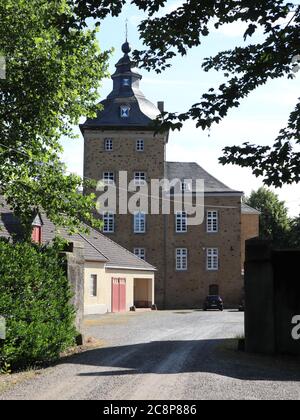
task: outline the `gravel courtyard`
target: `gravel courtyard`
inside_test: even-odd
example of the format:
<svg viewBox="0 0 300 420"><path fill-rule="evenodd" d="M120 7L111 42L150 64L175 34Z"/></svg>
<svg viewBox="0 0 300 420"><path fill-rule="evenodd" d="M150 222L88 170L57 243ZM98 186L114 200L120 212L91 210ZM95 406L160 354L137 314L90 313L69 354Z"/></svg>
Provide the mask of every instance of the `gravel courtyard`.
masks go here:
<svg viewBox="0 0 300 420"><path fill-rule="evenodd" d="M34 377L15 386L5 393L0 394L0 399L82 399L143 400L156 399L160 400L179 399L300 399L300 363L288 358L282 359L248 355L236 351L236 338L243 334L243 314L234 311L216 312L192 311L141 312L126 314L110 314L98 317L89 317L86 321L86 334L101 340L102 347L67 359L57 366L46 369Z"/></svg>

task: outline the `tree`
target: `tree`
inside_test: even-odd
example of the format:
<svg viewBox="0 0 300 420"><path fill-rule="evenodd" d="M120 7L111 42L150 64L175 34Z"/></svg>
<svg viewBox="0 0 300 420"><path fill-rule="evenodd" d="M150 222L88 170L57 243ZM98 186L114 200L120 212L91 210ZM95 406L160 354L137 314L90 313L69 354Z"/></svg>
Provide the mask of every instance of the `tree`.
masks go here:
<svg viewBox="0 0 300 420"><path fill-rule="evenodd" d="M53 222L73 229L79 226L83 218L93 224L92 211L95 207L94 195L84 196L77 192L83 181L80 177L67 174L65 166L60 162L60 140L62 136L74 139L72 126L79 123L79 119L82 115L94 117L97 110L98 90L101 80L106 74L109 52L101 53L96 38L96 30L79 27L66 30L63 24L66 18L75 21L76 17L71 2L64 0L5 0L0 3L0 55L6 60L6 75L0 78L0 192L25 224L31 220L32 212L42 207Z"/></svg>
<svg viewBox="0 0 300 420"><path fill-rule="evenodd" d="M300 248L300 216L298 216L291 221L291 225L290 240L289 239L290 247L293 248Z"/></svg>
<svg viewBox="0 0 300 420"><path fill-rule="evenodd" d="M252 191L251 196L245 199L245 203L261 212L260 221L260 238L272 240L274 245L282 248L290 246L290 232L291 228L290 224L290 220L288 216L288 210L284 202L279 200L278 196L266 188L262 187L256 191Z"/></svg>
<svg viewBox="0 0 300 420"><path fill-rule="evenodd" d="M238 107L243 99L260 86L266 84L269 80L284 77L293 78L298 67L300 46L299 32L300 28L300 6L294 2L283 0L186 0L175 10L162 16L155 13L163 12L168 0L134 0L130 1L148 14L139 27L140 35L147 49L140 51L135 51L134 56L141 66L149 70L154 69L158 72L165 70L176 55L186 55L190 48L199 46L204 38L208 36L213 25L218 29L221 25L242 22L247 26L243 40L248 41L259 29L263 28L264 38L261 43L248 43L243 47L221 52L214 57L207 58L203 64L204 71L215 70L223 72L228 81L217 88L213 87L210 91L202 95L201 100L186 112L181 114L164 114L160 122L162 130L169 128L180 129L184 121L191 118L197 121L197 126L206 129L223 119L231 108ZM265 184L278 186L300 181L299 153L295 147L300 141L299 131L300 125L300 102L291 114L286 128L282 129L272 146L262 146L246 143L242 146L228 147L224 149L224 156L219 159L222 164L232 163L245 167L251 167L255 176L263 176ZM75 1L68 1L75 5L75 12L78 18L77 22L65 20L65 27L84 25L87 17L92 17L102 19L109 14L117 16L126 2L125 0L109 1L105 0Z"/></svg>

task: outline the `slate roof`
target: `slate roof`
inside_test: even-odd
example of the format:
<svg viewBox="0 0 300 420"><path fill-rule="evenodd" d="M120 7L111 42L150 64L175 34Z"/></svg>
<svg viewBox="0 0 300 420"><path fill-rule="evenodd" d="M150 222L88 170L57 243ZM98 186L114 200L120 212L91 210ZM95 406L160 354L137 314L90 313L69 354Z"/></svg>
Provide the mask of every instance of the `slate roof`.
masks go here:
<svg viewBox="0 0 300 420"><path fill-rule="evenodd" d="M172 180L177 178L182 181L190 179L194 181L198 179L204 180L205 184L205 193L222 193L230 195L231 194L238 194L243 195L243 192L234 190L230 188L217 179L211 175L195 162L166 162L165 169L166 173L165 175L168 180ZM193 183L193 192L195 189L195 183Z"/></svg>
<svg viewBox="0 0 300 420"><path fill-rule="evenodd" d="M105 263L107 268L123 268L147 271L153 271L157 270L153 266L142 260L127 250L95 230L90 228L90 234L78 234L70 235L65 228L57 228L42 212L41 216L42 224L42 242L45 244L50 243L55 237L58 234L69 241L74 241L84 243L84 252L85 260ZM22 234L22 228L18 220L13 214L9 206L4 202L3 198L0 198L0 237L11 238L14 234L18 239Z"/></svg>
<svg viewBox="0 0 300 420"><path fill-rule="evenodd" d="M116 128L121 129L137 129L135 128L151 129L151 125L160 113L159 109L145 97L139 86L142 77L139 73L131 59L129 54L131 49L127 41L122 47L124 55L116 65L116 72L112 75L113 85L113 90L102 103L104 109L98 112L96 119L87 119L85 123L79 126L81 130L89 129L108 128L112 129ZM120 105L130 105L130 111L129 118L121 118L120 109ZM124 86L124 79L129 80L129 84Z"/></svg>
<svg viewBox="0 0 300 420"><path fill-rule="evenodd" d="M250 214L259 215L262 213L256 209L251 207L248 205L244 203L243 202L241 208L242 214Z"/></svg>

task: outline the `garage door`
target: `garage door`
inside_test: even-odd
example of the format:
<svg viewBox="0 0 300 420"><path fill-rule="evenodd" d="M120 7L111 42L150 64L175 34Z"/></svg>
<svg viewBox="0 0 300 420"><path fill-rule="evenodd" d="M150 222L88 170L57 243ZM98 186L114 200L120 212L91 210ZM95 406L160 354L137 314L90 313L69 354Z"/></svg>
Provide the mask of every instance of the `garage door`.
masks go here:
<svg viewBox="0 0 300 420"><path fill-rule="evenodd" d="M122 278L113 278L112 281L112 312L125 312L126 310L126 279Z"/></svg>

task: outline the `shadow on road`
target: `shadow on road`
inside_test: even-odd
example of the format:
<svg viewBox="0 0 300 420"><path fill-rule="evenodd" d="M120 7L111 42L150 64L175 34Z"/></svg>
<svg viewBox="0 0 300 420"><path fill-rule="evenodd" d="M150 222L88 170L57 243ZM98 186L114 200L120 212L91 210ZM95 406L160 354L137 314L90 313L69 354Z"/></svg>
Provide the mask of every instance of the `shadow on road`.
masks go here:
<svg viewBox="0 0 300 420"><path fill-rule="evenodd" d="M97 372L82 373L78 376L92 376L96 377L149 374L156 374L160 375L188 373L208 373L241 380L254 381L300 381L300 359L272 357L253 355L236 351L237 341L229 339L211 340L187 341L160 341L124 346L103 348L89 351L78 356L70 358L66 363L79 364L104 368Z"/></svg>

